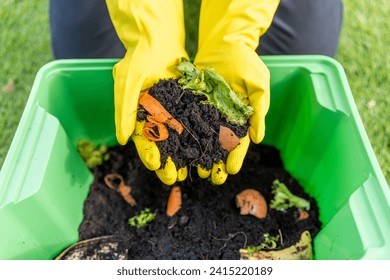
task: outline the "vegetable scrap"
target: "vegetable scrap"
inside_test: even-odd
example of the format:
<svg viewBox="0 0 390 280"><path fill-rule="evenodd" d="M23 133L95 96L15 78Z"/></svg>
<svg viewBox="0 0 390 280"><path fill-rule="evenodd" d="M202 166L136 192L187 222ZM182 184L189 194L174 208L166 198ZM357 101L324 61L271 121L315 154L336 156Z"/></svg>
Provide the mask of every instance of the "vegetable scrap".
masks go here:
<svg viewBox="0 0 390 280"><path fill-rule="evenodd" d="M189 89L196 95L202 95L206 97L208 101L203 101L203 104L208 104L217 108L227 119L231 124L238 125L244 125L250 116L254 113L254 109L250 106L245 104L235 92L230 87L223 77L217 73L212 67L206 67L202 70L198 70L191 62L183 58L181 62L178 66L178 69L182 75L178 82L182 87L184 89Z"/></svg>
<svg viewBox="0 0 390 280"><path fill-rule="evenodd" d="M163 124L167 124L171 128L175 130L180 134L182 133L184 129L180 122L179 122L162 106L160 102L153 97L145 90L140 96L139 103L151 116L146 117L149 122L145 125L143 132L144 136L148 139L154 141L162 141L168 139L168 131Z"/></svg>
<svg viewBox="0 0 390 280"><path fill-rule="evenodd" d="M97 146L90 141L84 139L79 141L77 145L77 149L80 155L87 166L88 168L92 169L101 164L109 159L109 154L107 151L107 146L103 145Z"/></svg>
<svg viewBox="0 0 390 280"><path fill-rule="evenodd" d="M146 209L142 210L140 214L135 216L134 216L128 220L128 224L131 226L139 228L138 229L153 221L155 217L156 214L155 213L151 213L149 208L144 208Z"/></svg>
<svg viewBox="0 0 390 280"><path fill-rule="evenodd" d="M166 214L168 217L172 217L173 216L180 210L182 203L182 197L181 190L179 186L173 186L171 189L170 194L168 200Z"/></svg>
<svg viewBox="0 0 390 280"><path fill-rule="evenodd" d="M264 197L257 190L251 189L247 189L237 194L236 199L236 206L241 209L240 210L240 214L242 215L246 215L250 214L260 219L266 218L268 209L267 203Z"/></svg>
<svg viewBox="0 0 390 280"><path fill-rule="evenodd" d="M297 221L301 221L306 219L309 218L309 213L307 211L300 209L298 209L298 214Z"/></svg>
<svg viewBox="0 0 390 280"><path fill-rule="evenodd" d="M150 122L145 123L142 133L148 139L152 141L163 141L167 139L168 139L169 134L168 130L164 124L160 122L157 121L155 117L151 116L147 116L147 120Z"/></svg>
<svg viewBox="0 0 390 280"><path fill-rule="evenodd" d="M280 182L279 180L275 180L273 183L272 188L273 188L272 192L274 195L274 197L270 204L270 207L277 210L283 211L291 207L295 207L299 209L309 210L310 208L310 202L305 199L292 194L285 184Z"/></svg>
<svg viewBox="0 0 390 280"><path fill-rule="evenodd" d="M249 246L245 248L245 249L250 256L254 255L252 254L263 250L271 250L277 248L277 242L279 241L280 237L279 235L273 236L271 236L268 232L263 234L263 241L260 245L254 246Z"/></svg>
<svg viewBox="0 0 390 280"><path fill-rule="evenodd" d="M219 142L221 147L229 152L233 150L240 142L240 140L234 132L229 128L221 125L219 131Z"/></svg>
<svg viewBox="0 0 390 280"><path fill-rule="evenodd" d="M126 185L122 176L116 173L112 173L105 176L104 179L105 183L109 188L114 190L118 192L123 198L127 203L133 207L137 204L135 200L132 196L131 193L132 189L130 186Z"/></svg>

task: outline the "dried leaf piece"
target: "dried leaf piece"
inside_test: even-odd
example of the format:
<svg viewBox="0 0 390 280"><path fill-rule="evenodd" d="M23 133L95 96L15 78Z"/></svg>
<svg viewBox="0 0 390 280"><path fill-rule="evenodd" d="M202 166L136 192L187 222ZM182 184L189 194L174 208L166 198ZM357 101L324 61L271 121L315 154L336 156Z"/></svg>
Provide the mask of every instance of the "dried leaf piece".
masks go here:
<svg viewBox="0 0 390 280"><path fill-rule="evenodd" d="M158 100L153 97L146 91L141 94L141 96L139 100L139 104L159 122L166 124L171 128L175 130L180 134L183 132L184 128L181 123L176 120L161 104Z"/></svg>
<svg viewBox="0 0 390 280"><path fill-rule="evenodd" d="M219 131L219 142L221 147L229 152L232 150L239 144L240 140L234 132L229 128L221 125Z"/></svg>
<svg viewBox="0 0 390 280"><path fill-rule="evenodd" d="M4 93L10 93L14 92L15 88L15 85L13 80L9 80L7 84L6 84L1 88L1 92Z"/></svg>
<svg viewBox="0 0 390 280"><path fill-rule="evenodd" d="M266 201L262 195L256 190L252 189L246 189L238 194L237 196L236 194L236 204L240 209L240 214L242 215L246 215L250 214L256 217L261 219L266 217L267 215L268 207Z"/></svg>
<svg viewBox="0 0 390 280"><path fill-rule="evenodd" d="M174 216L181 207L182 203L182 199L181 190L179 186L173 186L171 189L169 197L167 206L166 215L170 217Z"/></svg>
<svg viewBox="0 0 390 280"><path fill-rule="evenodd" d="M126 202L133 207L136 205L136 201L134 199L131 195L132 188L130 186L126 185L122 176L116 173L111 173L113 174L109 174L104 177L104 180L106 184L109 188L114 190L121 194L121 195Z"/></svg>

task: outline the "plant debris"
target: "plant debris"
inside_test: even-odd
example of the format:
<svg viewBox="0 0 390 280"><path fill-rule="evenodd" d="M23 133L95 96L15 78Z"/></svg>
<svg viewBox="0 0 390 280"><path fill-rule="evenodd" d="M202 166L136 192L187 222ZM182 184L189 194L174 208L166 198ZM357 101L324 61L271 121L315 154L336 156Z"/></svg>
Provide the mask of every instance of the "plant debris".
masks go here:
<svg viewBox="0 0 390 280"><path fill-rule="evenodd" d="M162 123L166 124L171 128L175 130L180 134L183 132L183 126L174 118L172 116L161 104L159 101L154 98L146 91L141 94L140 100L139 98L139 103L144 109L150 113L152 117L149 117L148 120L151 121L151 120L155 123Z"/></svg>
<svg viewBox="0 0 390 280"><path fill-rule="evenodd" d="M126 202L133 207L137 204L134 198L132 197L131 193L132 189L130 186L126 185L122 176L118 174L114 173L110 174L109 174L104 177L104 180L106 184L109 188L114 190L121 194L121 195Z"/></svg>
<svg viewBox="0 0 390 280"><path fill-rule="evenodd" d="M131 226L135 227L138 229L153 221L155 217L155 213L151 213L149 208L144 208L146 209L142 210L140 214L135 216L134 216L128 220L128 224Z"/></svg>
<svg viewBox="0 0 390 280"><path fill-rule="evenodd" d="M227 119L231 124L238 125L244 125L250 116L254 113L254 109L250 106L245 104L239 97L230 87L223 77L218 74L212 67L206 67L202 70L198 70L190 61L183 59L178 68L183 77L179 79L179 84L185 89L189 89L196 95L206 96L207 100L201 102L204 104L208 104L218 109Z"/></svg>
<svg viewBox="0 0 390 280"><path fill-rule="evenodd" d="M3 86L2 85L1 92L4 93L10 93L14 92L15 88L15 84L13 80L9 80L8 83Z"/></svg>
<svg viewBox="0 0 390 280"><path fill-rule="evenodd" d="M285 184L279 181L280 180L275 180L272 185L274 197L270 204L270 207L277 210L283 211L291 207L295 207L299 209L303 209L308 210L310 209L310 205L309 201L305 200L305 199L292 194Z"/></svg>
<svg viewBox="0 0 390 280"><path fill-rule="evenodd" d="M257 252L266 250L267 251L277 248L277 242L279 241L280 237L279 235L273 236L271 236L268 232L263 234L263 242L260 244L256 246L249 246L243 249L251 256L253 256L254 253Z"/></svg>
<svg viewBox="0 0 390 280"><path fill-rule="evenodd" d="M267 203L263 196L256 190L252 189L246 189L238 194L237 193L236 200L236 204L239 209L240 207L240 214L242 215L246 215L250 214L260 219L266 218L268 209Z"/></svg>
<svg viewBox="0 0 390 280"><path fill-rule="evenodd" d="M229 152L231 151L239 144L240 140L234 132L229 128L221 125L219 131L219 142L221 147Z"/></svg>
<svg viewBox="0 0 390 280"><path fill-rule="evenodd" d="M181 190L179 186L173 186L171 189L167 205L167 209L166 213L168 217L170 217L174 216L177 212L181 208L182 202Z"/></svg>
<svg viewBox="0 0 390 280"><path fill-rule="evenodd" d="M88 168L92 169L101 164L109 159L109 155L107 152L107 147L104 145L97 146L90 141L86 140L80 140L77 145L77 149L80 155L87 166Z"/></svg>

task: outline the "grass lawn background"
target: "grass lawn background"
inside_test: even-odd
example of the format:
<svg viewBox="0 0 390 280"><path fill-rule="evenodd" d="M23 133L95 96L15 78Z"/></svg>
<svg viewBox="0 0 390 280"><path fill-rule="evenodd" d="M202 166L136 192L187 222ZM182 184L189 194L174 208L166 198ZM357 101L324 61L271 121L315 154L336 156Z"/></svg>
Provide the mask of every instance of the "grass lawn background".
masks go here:
<svg viewBox="0 0 390 280"><path fill-rule="evenodd" d="M390 13L390 0L344 0L344 19L340 45L336 58L344 67L360 114L386 180L390 183L390 127L389 123L390 115L389 103L390 99L390 57L388 50L390 43L390 22L387 17ZM53 59L50 44L50 38L48 18L48 1L36 0L1 0L0 8L0 89L10 82L14 84L14 91L7 93L0 91L0 167L2 166L25 105L37 71L45 64ZM200 0L193 1L185 0L187 35L187 48L190 55L195 55L196 49L197 31L195 27L198 19L197 13Z"/></svg>

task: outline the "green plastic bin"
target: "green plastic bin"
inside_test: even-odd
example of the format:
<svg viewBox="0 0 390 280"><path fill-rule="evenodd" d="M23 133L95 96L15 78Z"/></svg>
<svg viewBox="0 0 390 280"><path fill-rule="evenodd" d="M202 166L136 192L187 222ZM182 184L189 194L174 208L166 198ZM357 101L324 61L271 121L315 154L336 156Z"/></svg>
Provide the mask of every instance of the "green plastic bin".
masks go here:
<svg viewBox="0 0 390 280"><path fill-rule="evenodd" d="M315 259L390 259L390 191L372 149L358 113L343 69L335 60L321 56L274 56L263 58L271 72L271 105L266 120L266 137L263 143L271 145L280 150L285 167L318 202L323 227L314 240ZM38 73L21 120L0 174L0 259L52 259L68 246L78 241L78 227L82 219L83 203L88 193L93 177L77 153L76 144L81 138L88 139L98 144L116 145L114 122L112 68L116 60L58 60L45 65Z"/></svg>

